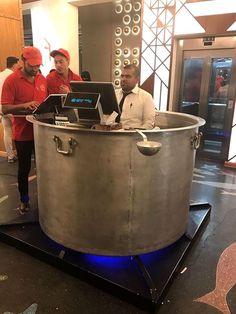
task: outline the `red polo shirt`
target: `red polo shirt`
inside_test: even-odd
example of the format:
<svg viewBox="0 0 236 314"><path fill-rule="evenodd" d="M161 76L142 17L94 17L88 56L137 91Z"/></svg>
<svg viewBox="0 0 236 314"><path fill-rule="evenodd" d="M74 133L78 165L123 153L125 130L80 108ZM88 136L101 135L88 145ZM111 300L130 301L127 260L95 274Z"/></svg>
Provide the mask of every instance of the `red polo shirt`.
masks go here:
<svg viewBox="0 0 236 314"><path fill-rule="evenodd" d="M69 87L70 89L70 82L73 81L82 81L82 78L78 75L74 73L69 69L68 77L69 78L65 80L61 75L59 75L57 71L54 71L48 74L46 78L47 80L48 93L51 94L56 94L61 93L60 91L60 87L61 85L65 85Z"/></svg>
<svg viewBox="0 0 236 314"><path fill-rule="evenodd" d="M15 105L26 103L34 100L42 103L47 96L47 85L45 77L40 74L36 74L34 82L29 82L23 75L22 70L17 70L17 71L8 76L5 81L3 87L2 92L2 96L1 101L3 106L8 104ZM14 117L13 122L13 139L19 141L26 141L33 140L33 127L32 123L28 122L25 117Z"/></svg>

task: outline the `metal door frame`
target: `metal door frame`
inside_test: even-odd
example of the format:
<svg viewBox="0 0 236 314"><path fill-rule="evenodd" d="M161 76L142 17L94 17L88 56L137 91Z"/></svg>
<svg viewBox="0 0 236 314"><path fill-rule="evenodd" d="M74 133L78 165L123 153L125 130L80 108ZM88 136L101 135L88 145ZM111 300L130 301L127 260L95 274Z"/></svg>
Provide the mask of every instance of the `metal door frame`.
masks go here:
<svg viewBox="0 0 236 314"><path fill-rule="evenodd" d="M170 87L170 103L169 110L175 111L179 111L180 93L179 93L182 89L181 82L182 84L182 75L183 63L185 58L202 58L204 62L203 69L203 73L201 87L201 94L199 102L202 104L200 108L202 116L206 115L208 107L208 102L207 104L209 89L209 84L211 76L211 59L216 58L227 57L232 58L232 68L228 99L234 104L232 108L227 110L226 117L226 124L229 125L229 133L231 130L235 100L236 71L236 43L235 36L220 37L216 38L214 45L205 47L203 44L202 38L175 38L174 48L175 54L175 60L173 61L172 76ZM229 148L230 137L229 137L226 145L227 149L226 155L227 155Z"/></svg>

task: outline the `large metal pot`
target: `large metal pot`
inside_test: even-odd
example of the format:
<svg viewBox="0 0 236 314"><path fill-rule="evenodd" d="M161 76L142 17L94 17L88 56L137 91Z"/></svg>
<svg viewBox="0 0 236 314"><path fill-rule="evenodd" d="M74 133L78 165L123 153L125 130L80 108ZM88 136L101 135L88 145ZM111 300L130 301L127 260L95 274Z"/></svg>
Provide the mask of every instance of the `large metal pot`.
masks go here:
<svg viewBox="0 0 236 314"><path fill-rule="evenodd" d="M34 125L36 156L39 213L39 220L42 229L49 237L66 247L83 252L104 255L134 255L154 251L164 247L174 242L184 234L188 220L190 192L196 147L199 143L198 127L204 124L204 120L194 116L179 113L165 112L160 112L155 121L161 130L142 131L152 143L157 141L163 145L157 154L150 156L142 155L135 144L143 138L135 131L102 131L64 127L39 122L32 117L27 117Z"/></svg>

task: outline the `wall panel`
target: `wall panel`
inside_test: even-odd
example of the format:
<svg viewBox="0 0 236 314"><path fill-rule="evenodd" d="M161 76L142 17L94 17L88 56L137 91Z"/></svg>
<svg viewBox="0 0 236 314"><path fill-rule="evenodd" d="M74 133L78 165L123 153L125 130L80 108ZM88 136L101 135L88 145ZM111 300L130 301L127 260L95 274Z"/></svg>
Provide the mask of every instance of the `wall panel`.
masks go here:
<svg viewBox="0 0 236 314"><path fill-rule="evenodd" d="M17 20L21 19L21 12L19 8L21 8L21 1L17 0L1 0L0 3L0 16L6 17L12 19L17 19Z"/></svg>
<svg viewBox="0 0 236 314"><path fill-rule="evenodd" d="M0 63L1 70L4 70L6 66L6 57L10 55L11 55L19 57L21 53L22 47L22 32L19 26L19 21L17 20L0 17L1 40L1 48L0 53L1 65Z"/></svg>
<svg viewBox="0 0 236 314"><path fill-rule="evenodd" d="M0 61L0 72L5 68L5 61L7 56L12 55L20 56L21 51L23 46L23 28L22 19L21 2L18 0L0 0L0 22L1 38Z"/></svg>

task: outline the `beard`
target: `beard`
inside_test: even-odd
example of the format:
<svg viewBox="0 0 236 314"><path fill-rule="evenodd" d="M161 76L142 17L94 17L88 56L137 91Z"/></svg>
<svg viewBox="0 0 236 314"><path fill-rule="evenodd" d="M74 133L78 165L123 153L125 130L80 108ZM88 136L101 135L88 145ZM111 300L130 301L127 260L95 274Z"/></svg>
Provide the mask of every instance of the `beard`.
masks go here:
<svg viewBox="0 0 236 314"><path fill-rule="evenodd" d="M38 70L28 69L29 68L24 68L24 70L26 74L27 75L33 77L37 75L38 74Z"/></svg>

